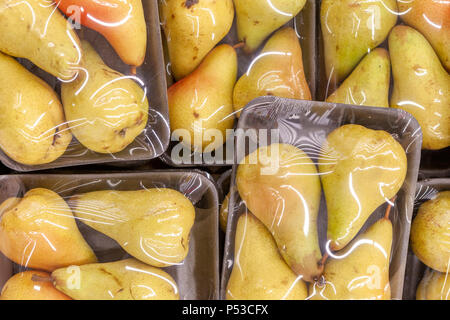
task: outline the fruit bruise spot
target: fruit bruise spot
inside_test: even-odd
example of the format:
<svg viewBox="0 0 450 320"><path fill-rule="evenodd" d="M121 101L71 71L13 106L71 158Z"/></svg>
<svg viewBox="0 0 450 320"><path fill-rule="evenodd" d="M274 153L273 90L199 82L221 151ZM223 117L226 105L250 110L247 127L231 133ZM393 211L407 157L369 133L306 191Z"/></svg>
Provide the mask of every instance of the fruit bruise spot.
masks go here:
<svg viewBox="0 0 450 320"><path fill-rule="evenodd" d="M184 6L188 9L192 8L191 7L199 2L199 0L186 0L184 4Z"/></svg>
<svg viewBox="0 0 450 320"><path fill-rule="evenodd" d="M182 245L183 249L186 249L185 245L184 241L185 242L184 238L182 238L181 241L181 247Z"/></svg>
<svg viewBox="0 0 450 320"><path fill-rule="evenodd" d="M56 128L55 133L53 137L52 146L55 146L57 142L57 139L61 138L60 137L59 133L58 135L59 129L60 128Z"/></svg>
<svg viewBox="0 0 450 320"><path fill-rule="evenodd" d="M198 119L200 116L197 112L193 111L195 112L193 113L194 117Z"/></svg>
<svg viewBox="0 0 450 320"><path fill-rule="evenodd" d="M126 134L127 128L125 128L119 131L119 136L123 138L124 138Z"/></svg>
<svg viewBox="0 0 450 320"><path fill-rule="evenodd" d="M123 286L121 282L116 276L111 273L107 271L103 268L101 268L98 270L110 276L117 284L120 288L117 292L118 293L124 290Z"/></svg>

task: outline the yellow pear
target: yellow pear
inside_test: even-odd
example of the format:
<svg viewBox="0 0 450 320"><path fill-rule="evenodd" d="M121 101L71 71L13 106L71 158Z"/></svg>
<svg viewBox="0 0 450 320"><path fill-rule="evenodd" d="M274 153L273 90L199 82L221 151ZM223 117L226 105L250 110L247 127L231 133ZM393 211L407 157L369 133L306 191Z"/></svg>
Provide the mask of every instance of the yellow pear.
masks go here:
<svg viewBox="0 0 450 320"><path fill-rule="evenodd" d="M450 146L450 76L444 68L433 49L424 36L409 26L398 26L393 29L389 38L389 44L394 81L394 88L391 100L391 107L402 109L412 114L420 124L423 134L423 148L433 150L443 149Z"/></svg>
<svg viewBox="0 0 450 320"><path fill-rule="evenodd" d="M145 91L133 80L106 66L101 58L87 41L83 41L82 45L84 52L85 69L80 73L75 81L62 84L62 99L65 112L71 131L81 144L93 151L100 153L116 153L122 151L142 133L146 126L148 119L149 107Z"/></svg>
<svg viewBox="0 0 450 320"><path fill-rule="evenodd" d="M284 28L277 32L268 40L261 53L257 56L249 67L247 71L238 81L234 89L234 97L233 101L235 111L239 114L244 107L252 100L261 96L276 96L286 98L306 100L311 100L311 93L305 78L302 57L302 52L299 41L295 32L292 28Z"/></svg>
<svg viewBox="0 0 450 320"><path fill-rule="evenodd" d="M79 39L69 23L57 9L55 4L47 0L29 0L25 1L9 0L1 0L0 6L0 51L15 57L25 58L31 61L42 69L58 78L65 80L71 79L75 76L82 58L82 54L79 43ZM12 74L8 74L10 79Z"/></svg>
<svg viewBox="0 0 450 320"><path fill-rule="evenodd" d="M0 206L0 251L13 262L29 268L50 271L73 264L80 264L93 263L97 261L95 254L83 238L77 227L73 214L65 201L58 194L46 189L33 189L25 194L23 198L11 198L3 202Z"/></svg>
<svg viewBox="0 0 450 320"><path fill-rule="evenodd" d="M78 266L73 266L56 270L51 274L56 288L76 300L179 300L179 291L176 283L170 275L160 269L149 266L134 259L129 259L120 261L108 263L89 264Z"/></svg>
<svg viewBox="0 0 450 320"><path fill-rule="evenodd" d="M117 241L122 248L135 258L148 264L158 267L163 267L181 263L187 255L189 248L189 235L195 219L195 209L190 201L180 192L170 189L159 188L134 191L98 191L77 195L71 198L69 202L76 217L89 226Z"/></svg>
<svg viewBox="0 0 450 320"><path fill-rule="evenodd" d="M226 233L227 228L229 207L230 194L227 194L227 195L222 203L219 214L219 217L220 227L223 232Z"/></svg>
<svg viewBox="0 0 450 320"><path fill-rule="evenodd" d="M228 33L232 25L234 17L234 8L232 0L223 0L219 1L213 0L192 1L180 0L162 0L160 3L160 11L161 21L167 40L169 54L171 66L174 77L178 80L186 76L196 69L203 59Z"/></svg>
<svg viewBox="0 0 450 320"><path fill-rule="evenodd" d="M450 300L450 281L448 273L441 273L434 270L428 269L426 272L417 289L416 300Z"/></svg>
<svg viewBox="0 0 450 320"><path fill-rule="evenodd" d="M394 197L403 185L407 170L407 157L403 148L388 132L372 130L359 125L345 125L331 132L323 146L319 160L319 167L328 210L328 238L330 249L334 251L342 249L355 237L372 213L380 206Z"/></svg>
<svg viewBox="0 0 450 320"><path fill-rule="evenodd" d="M26 165L37 165L49 163L60 157L65 151L72 139L72 136L65 121L63 109L58 96L45 82L28 71L13 58L0 53L0 70L6 75L0 78L0 132L0 148L13 160Z"/></svg>
<svg viewBox="0 0 450 320"><path fill-rule="evenodd" d="M320 264L321 258L318 237L317 222L321 193L320 179L315 165L305 152L298 148L287 144L273 144L268 147L262 147L249 155L242 161L237 170L236 183L240 196L250 211L269 229L275 240L282 256L295 273L302 276L305 281L312 281L321 274L322 268Z"/></svg>
<svg viewBox="0 0 450 320"><path fill-rule="evenodd" d="M277 246L272 236L263 224L251 214L243 214L239 219L236 231L235 242L235 258L232 272L227 285L226 296L227 300L305 300L307 296L307 288L301 276L296 275L285 262L278 252Z"/></svg>
<svg viewBox="0 0 450 320"><path fill-rule="evenodd" d="M366 56L350 75L334 93L328 97L327 102L378 107L389 107L390 70L390 65L389 54L385 49L377 48Z"/></svg>

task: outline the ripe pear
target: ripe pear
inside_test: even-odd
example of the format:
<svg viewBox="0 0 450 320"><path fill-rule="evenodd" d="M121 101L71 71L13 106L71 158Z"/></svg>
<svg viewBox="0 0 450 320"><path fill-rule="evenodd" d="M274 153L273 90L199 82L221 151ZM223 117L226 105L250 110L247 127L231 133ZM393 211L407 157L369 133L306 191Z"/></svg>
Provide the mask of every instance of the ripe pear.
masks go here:
<svg viewBox="0 0 450 320"><path fill-rule="evenodd" d="M446 273L450 271L450 191L446 191L440 193L433 199L422 204L412 224L411 231L411 246L414 253L421 261L429 267L435 270Z"/></svg>
<svg viewBox="0 0 450 320"><path fill-rule="evenodd" d="M403 148L388 132L372 130L359 125L345 125L331 132L324 143L319 160L319 167L328 210L328 239L332 252L342 249L355 237L372 213L380 206L394 197L403 185L407 170L407 157Z"/></svg>
<svg viewBox="0 0 450 320"><path fill-rule="evenodd" d="M189 134L190 141L184 141L184 143L191 146L194 151L201 152L212 151L222 146L227 138L227 129L232 129L234 124L233 105L233 90L237 75L237 56L235 50L230 46L225 44L217 47L211 51L196 70L188 76L171 86L168 91L168 99L171 130L176 137L184 134ZM207 136L212 132L220 137L212 140Z"/></svg>
<svg viewBox="0 0 450 320"><path fill-rule="evenodd" d="M245 43L244 50L248 53L255 51L271 33L275 31L291 20L302 10L306 3L306 0L255 0L251 1L245 0L233 0L236 8L237 28L239 40Z"/></svg>
<svg viewBox="0 0 450 320"><path fill-rule="evenodd" d="M311 93L306 80L303 65L302 56L302 52L299 41L295 32L292 28L284 28L274 34L268 41L264 47L260 55L254 59L248 70L238 81L234 89L234 108L238 115L246 105L252 100L258 97L271 95L286 98L305 100L311 100Z"/></svg>
<svg viewBox="0 0 450 320"><path fill-rule="evenodd" d="M75 81L62 84L62 99L65 112L71 131L81 144L93 151L100 153L116 153L122 151L142 133L146 126L148 119L149 106L145 91L129 77L121 74L105 65L103 61L88 42L82 41L84 55L85 69L80 73Z"/></svg>
<svg viewBox="0 0 450 320"><path fill-rule="evenodd" d="M56 270L51 274L56 288L76 300L179 300L179 291L177 285L172 277L168 274L160 269L149 266L134 259L129 259L120 261L108 263L89 264L78 266L73 266Z"/></svg>
<svg viewBox="0 0 450 320"><path fill-rule="evenodd" d="M208 53L226 36L231 28L234 17L234 8L232 0L223 0L219 1L213 0L192 1L180 0L164 0L160 2L160 15L161 21L167 40L169 54L172 72L175 78L178 80L185 77L195 70Z"/></svg>
<svg viewBox="0 0 450 320"><path fill-rule="evenodd" d="M50 274L39 271L28 271L16 274L7 281L3 288L0 296L0 300L72 300L72 299L56 289L50 281Z"/></svg>
<svg viewBox="0 0 450 320"><path fill-rule="evenodd" d="M80 233L71 210L65 201L57 194L50 190L39 188L27 192L23 198L9 198L0 205L0 250L4 255L17 264L30 268L49 271L75 264L96 263L97 259L95 255Z"/></svg>
<svg viewBox="0 0 450 320"><path fill-rule="evenodd" d="M321 14L320 12L323 39L324 43L325 65L327 78L331 84L336 84L344 79L351 73L354 68L367 53L382 43L387 37L390 31L395 25L397 21L397 0L376 0L372 1L352 0L323 0L321 6Z"/></svg>
<svg viewBox="0 0 450 320"><path fill-rule="evenodd" d="M25 1L9 0L2 0L0 6L0 51L12 56L22 58L26 58L42 69L56 77L65 80L71 80L76 74L82 58L82 53L80 48L79 39L69 23L57 9L55 4L45 0L29 0Z"/></svg>
<svg viewBox="0 0 450 320"><path fill-rule="evenodd" d="M398 0L399 15L404 22L422 33L427 39L433 47L446 69L450 72L450 1L422 0L412 0L406 1Z"/></svg>
<svg viewBox="0 0 450 320"><path fill-rule="evenodd" d="M73 209L74 215L87 225L117 241L121 247L131 255L141 261L157 267L164 267L181 263L187 255L189 248L189 235L195 219L195 209L190 201L182 194L175 190L161 188L135 191L100 191L77 195L70 199L69 204Z"/></svg>
<svg viewBox="0 0 450 320"><path fill-rule="evenodd" d="M393 232L391 220L383 218L370 227L367 231L359 236L352 242L349 245L345 252L329 258L325 265L323 277L323 284L317 283L309 289L312 300L391 300L391 292L389 278L389 271L390 259L393 237Z"/></svg>
<svg viewBox="0 0 450 320"><path fill-rule="evenodd" d="M428 269L426 272L417 289L416 300L450 300L450 281L448 273L442 273L432 270Z"/></svg>
<svg viewBox="0 0 450 320"><path fill-rule="evenodd" d="M334 93L328 97L327 102L378 107L389 107L390 70L390 65L389 54L385 49L377 48L366 56L350 75Z"/></svg>
<svg viewBox="0 0 450 320"><path fill-rule="evenodd" d="M389 38L389 43L394 81L394 88L391 100L391 107L402 109L412 114L420 124L423 134L423 149L438 150L450 146L450 76L443 67L435 52L424 36L409 26L398 26L393 29Z"/></svg>
<svg viewBox="0 0 450 320"><path fill-rule="evenodd" d="M246 157L238 167L236 179L237 188L242 199L250 211L269 229L275 240L282 256L295 273L302 276L305 281L312 281L321 274L322 268L320 264L321 258L318 237L317 222L321 193L320 179L315 165L305 152L298 148L287 144L273 144L268 147L262 147Z"/></svg>
<svg viewBox="0 0 450 320"><path fill-rule="evenodd" d="M307 287L301 276L296 275L285 262L278 252L277 246L272 236L264 225L257 219L250 213L244 214L240 217L237 225L235 243L235 259L232 272L228 282L226 296L227 300L305 300L307 296Z"/></svg>
<svg viewBox="0 0 450 320"><path fill-rule="evenodd" d="M229 208L230 194L227 194L227 195L222 203L219 214L219 217L220 227L223 232L226 233L227 229L228 218Z"/></svg>
<svg viewBox="0 0 450 320"><path fill-rule="evenodd" d="M13 58L0 53L0 69L6 76L0 77L0 131L0 148L13 160L26 165L37 165L49 163L60 157L66 150L72 139L72 136L65 121L63 109L58 97L48 84L28 71Z"/></svg>

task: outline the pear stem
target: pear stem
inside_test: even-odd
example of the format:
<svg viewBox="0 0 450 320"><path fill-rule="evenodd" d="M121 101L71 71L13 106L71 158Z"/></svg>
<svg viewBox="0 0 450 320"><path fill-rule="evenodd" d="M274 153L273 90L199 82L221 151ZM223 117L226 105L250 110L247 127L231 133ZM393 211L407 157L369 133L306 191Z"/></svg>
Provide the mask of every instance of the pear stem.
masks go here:
<svg viewBox="0 0 450 320"><path fill-rule="evenodd" d="M390 200L390 203L389 203L385 213L384 219L389 220L390 214L391 209L392 207L391 203L394 203L396 200L396 196Z"/></svg>
<svg viewBox="0 0 450 320"><path fill-rule="evenodd" d="M243 42L241 42L236 44L232 47L235 49L239 49L245 46L245 43Z"/></svg>
<svg viewBox="0 0 450 320"><path fill-rule="evenodd" d="M34 274L33 273L31 280L35 282L51 282L52 284L53 280L51 277L44 277Z"/></svg>
<svg viewBox="0 0 450 320"><path fill-rule="evenodd" d="M323 256L320 262L319 261L319 266L321 267L325 265L326 262L329 257L329 254L326 252Z"/></svg>
<svg viewBox="0 0 450 320"><path fill-rule="evenodd" d="M130 72L134 77L137 73L137 69L136 66L130 66Z"/></svg>

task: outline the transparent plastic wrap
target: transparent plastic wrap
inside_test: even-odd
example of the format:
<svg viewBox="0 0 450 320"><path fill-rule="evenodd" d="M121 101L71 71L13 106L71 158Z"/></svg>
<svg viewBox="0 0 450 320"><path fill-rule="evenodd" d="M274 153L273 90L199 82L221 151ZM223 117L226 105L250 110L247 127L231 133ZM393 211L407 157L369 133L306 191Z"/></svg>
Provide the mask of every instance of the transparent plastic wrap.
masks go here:
<svg viewBox="0 0 450 320"><path fill-rule="evenodd" d="M72 298L78 300L132 299L139 300L160 300L173 299L198 300L217 299L219 292L218 213L218 195L216 185L208 174L198 171L187 172L166 170L150 172L70 175L65 174L33 175L12 175L0 177L0 286L0 299L21 300Z"/></svg>
<svg viewBox="0 0 450 320"><path fill-rule="evenodd" d="M97 163L152 159L160 156L166 149L170 141L164 61L159 24L157 0L106 0L100 3L84 0L25 0L0 0L0 69L3 75L0 86L0 160L7 166L18 171L28 171Z"/></svg>
<svg viewBox="0 0 450 320"><path fill-rule="evenodd" d="M449 230L450 226L450 179L431 179L418 182L416 192L416 198L414 208L413 226L411 230L411 239L406 270L404 294L403 299L408 300L450 300L450 280L447 275L450 271L450 234ZM422 258L419 259L415 252Z"/></svg>
<svg viewBox="0 0 450 320"><path fill-rule="evenodd" d="M242 136L236 140L236 164L232 176L226 241L221 284L221 299L339 299L402 299L402 294L411 218L419 166L422 138L419 124L410 114L398 109L365 107L265 97L254 100L243 112L237 128L242 130Z"/></svg>
<svg viewBox="0 0 450 320"><path fill-rule="evenodd" d="M310 100L315 97L316 71L316 0L275 1L255 0L225 0L219 1L207 0L195 1L173 0L160 0L160 19L165 39L166 65L169 88L168 93L170 122L172 131L171 145L162 158L167 164L177 167L212 166L231 166L233 162L233 131L241 109L254 98L267 95Z"/></svg>

